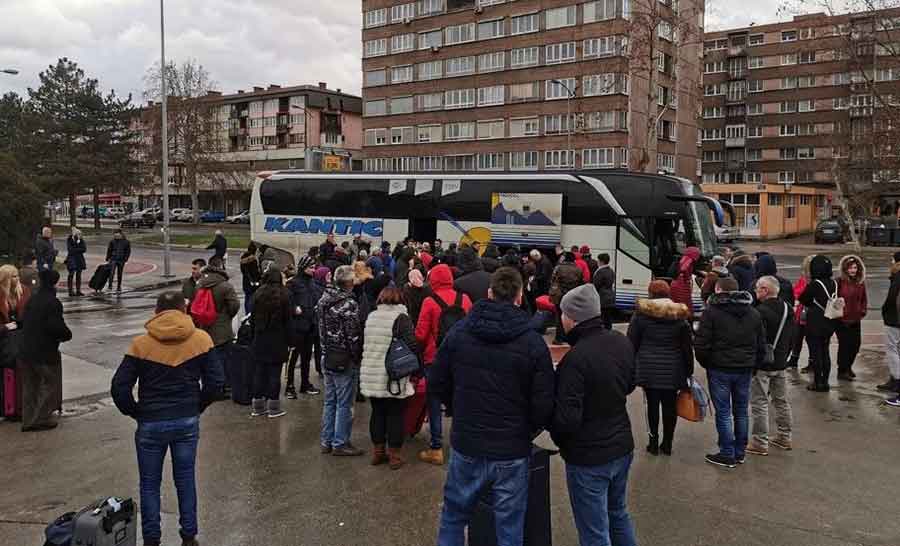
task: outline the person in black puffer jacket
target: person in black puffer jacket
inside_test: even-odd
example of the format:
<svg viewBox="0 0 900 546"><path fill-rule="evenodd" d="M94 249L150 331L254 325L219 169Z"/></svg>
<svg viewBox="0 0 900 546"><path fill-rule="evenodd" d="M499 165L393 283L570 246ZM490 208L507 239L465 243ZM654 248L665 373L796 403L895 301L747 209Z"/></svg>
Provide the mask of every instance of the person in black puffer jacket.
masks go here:
<svg viewBox="0 0 900 546"><path fill-rule="evenodd" d="M795 300L791 282L779 275L775 258L770 254L766 252L761 252L757 254L757 260L754 266L756 280L764 276L771 276L777 279L779 283L779 287L778 298L794 308Z"/></svg>
<svg viewBox="0 0 900 546"><path fill-rule="evenodd" d="M676 404L678 390L687 387L687 378L692 376L694 364L691 326L689 321L691 314L687 306L669 299L669 286L665 281L655 280L649 286L649 299L639 299L627 334L636 352L636 384L645 390L649 430L649 443L646 450L654 456L660 451L666 455L671 455L673 439L677 421ZM663 421L663 435L661 445L657 434L661 406Z"/></svg>
<svg viewBox="0 0 900 546"><path fill-rule="evenodd" d="M481 259L482 264L485 271L492 273L498 269L501 265L500 260L500 253L498 247L493 244L488 244Z"/></svg>
<svg viewBox="0 0 900 546"><path fill-rule="evenodd" d="M263 275L259 289L254 293L253 312L250 317L250 323L254 333L251 349L254 357L254 372L251 417L268 415L271 419L285 415L281 407L280 398L280 385L281 371L283 364L288 357L291 336L291 319L293 312L290 299L290 293L283 283L283 276L280 270L271 266Z"/></svg>
<svg viewBox="0 0 900 546"><path fill-rule="evenodd" d="M814 366L814 380L806 389L817 392L827 392L830 388L828 382L831 370L831 359L829 349L830 341L836 330L838 323L838 319L830 319L825 316L825 310L829 299L837 296L838 285L833 279L833 266L829 258L823 255L817 255L810 261L810 282L798 299L807 309L807 322L805 332L810 353L810 359Z"/></svg>
<svg viewBox="0 0 900 546"><path fill-rule="evenodd" d="M459 252L458 261L458 267L462 271L462 275L454 283L456 289L468 295L473 304L488 297L488 292L491 274L484 270L480 259L473 248L466 246Z"/></svg>
<svg viewBox="0 0 900 546"><path fill-rule="evenodd" d="M752 257L746 253L740 252L735 254L728 266L728 269L730 273L738 283L738 290L747 292L752 295L754 276L754 266Z"/></svg>
<svg viewBox="0 0 900 546"><path fill-rule="evenodd" d="M316 262L312 256L304 256L298 262L297 273L288 285L293 313L292 323L293 345L289 361L285 394L288 399L297 399L297 393L295 386L295 367L299 357L301 376L300 393L315 395L320 393L319 389L310 382L310 362L314 354L316 363L320 360L321 352L315 308L325 289L314 281Z"/></svg>

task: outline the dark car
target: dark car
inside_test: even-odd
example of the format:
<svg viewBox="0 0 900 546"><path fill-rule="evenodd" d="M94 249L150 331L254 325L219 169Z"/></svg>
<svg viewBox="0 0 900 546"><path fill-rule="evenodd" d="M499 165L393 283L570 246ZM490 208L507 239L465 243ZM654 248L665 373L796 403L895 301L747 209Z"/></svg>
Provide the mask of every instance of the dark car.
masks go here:
<svg viewBox="0 0 900 546"><path fill-rule="evenodd" d="M211 211L204 211L200 216L200 221L204 223L221 223L225 221L225 214L221 212Z"/></svg>
<svg viewBox="0 0 900 546"><path fill-rule="evenodd" d="M145 210L132 213L122 218L119 222L120 227L124 228L127 227L139 227L151 228L155 227L157 221L155 213L151 210Z"/></svg>
<svg viewBox="0 0 900 546"><path fill-rule="evenodd" d="M832 219L820 221L816 227L814 238L816 244L821 244L826 243L830 244L841 243L844 241L843 228L842 224L838 220Z"/></svg>

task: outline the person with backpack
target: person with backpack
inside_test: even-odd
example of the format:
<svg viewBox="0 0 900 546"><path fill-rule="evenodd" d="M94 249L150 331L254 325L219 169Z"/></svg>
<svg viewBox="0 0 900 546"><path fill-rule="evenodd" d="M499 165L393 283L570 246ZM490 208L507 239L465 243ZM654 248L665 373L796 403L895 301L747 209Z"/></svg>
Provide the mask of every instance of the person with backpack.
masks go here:
<svg viewBox="0 0 900 546"><path fill-rule="evenodd" d="M372 466L388 463L392 470L398 470L405 462L401 454L404 437L404 412L407 399L415 394L415 388L408 375L391 382L386 367L386 358L395 340L402 342L411 353L418 356L419 350L414 331L414 325L403 302L403 291L390 285L382 290L377 300L377 307L369 316L365 324L363 354L360 372L361 393L369 399L372 409L370 420L370 435L373 445Z"/></svg>
<svg viewBox="0 0 900 546"><path fill-rule="evenodd" d="M814 381L807 386L807 390L818 392L828 392L830 388L828 382L831 370L830 341L836 330L842 305L838 297L838 285L832 278L833 269L831 260L825 255L817 255L810 261L810 282L798 300L807 308L806 336L814 373Z"/></svg>
<svg viewBox="0 0 900 546"><path fill-rule="evenodd" d="M211 352L211 357L224 371L228 348L234 337L232 322L233 317L239 312L241 305L234 288L230 283L228 274L224 271L224 264L221 258L211 258L198 283L190 309L190 313L196 325L209 334L215 346Z"/></svg>
<svg viewBox="0 0 900 546"><path fill-rule="evenodd" d="M602 253L597 256L596 261L598 265L593 274L593 284L598 293L601 302L603 322L607 329L612 329L612 316L616 309L615 292L616 275L614 270L610 265L610 256L606 253Z"/></svg>
<svg viewBox="0 0 900 546"><path fill-rule="evenodd" d="M838 354L838 380L853 381L856 376L852 369L853 364L861 346L861 322L867 314L868 302L867 296L865 266L862 260L858 256L848 255L840 259L839 268L841 275L838 281L838 296L843 298L845 304L843 316L837 324Z"/></svg>
<svg viewBox="0 0 900 546"><path fill-rule="evenodd" d="M469 297L453 288L453 276L449 266L442 264L432 269L428 276L431 292L423 302L415 332L417 340L423 351L423 360L426 371L426 386L428 380L429 368L433 364L442 341L454 324L465 316L473 306ZM421 461L436 465L443 465L444 461L442 438L442 422L441 399L435 394L427 391L428 414L431 436L429 448L421 451L417 456Z"/></svg>
<svg viewBox="0 0 900 546"><path fill-rule="evenodd" d="M282 272L277 267L271 267L263 274L261 285L254 295L253 312L250 316L250 323L253 333L251 349L254 361L254 371L251 406L251 417L267 416L272 419L285 415L280 399L280 383L282 367L289 355L293 309L291 305L290 292L284 285Z"/></svg>

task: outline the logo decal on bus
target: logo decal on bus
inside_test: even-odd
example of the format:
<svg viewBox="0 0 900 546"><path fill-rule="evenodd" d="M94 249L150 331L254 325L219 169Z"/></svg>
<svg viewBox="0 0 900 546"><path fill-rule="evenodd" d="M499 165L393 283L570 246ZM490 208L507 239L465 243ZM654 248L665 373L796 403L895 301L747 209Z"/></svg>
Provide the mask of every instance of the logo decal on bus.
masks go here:
<svg viewBox="0 0 900 546"><path fill-rule="evenodd" d="M350 219L335 219L313 218L308 220L301 218L267 217L264 228L266 232L314 234L325 234L332 233L343 236L360 234L375 237L381 237L383 233L383 221L379 220L366 221Z"/></svg>

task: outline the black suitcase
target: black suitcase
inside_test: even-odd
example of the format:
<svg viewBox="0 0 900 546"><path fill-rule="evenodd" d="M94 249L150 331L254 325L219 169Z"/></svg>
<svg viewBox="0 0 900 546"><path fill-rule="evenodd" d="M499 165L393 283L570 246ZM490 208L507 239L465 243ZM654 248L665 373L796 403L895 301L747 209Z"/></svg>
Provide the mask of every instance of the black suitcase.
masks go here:
<svg viewBox="0 0 900 546"><path fill-rule="evenodd" d="M533 445L530 463L528 501L524 533L524 546L552 546L552 529L550 515L550 457L554 452ZM497 546L493 509L489 498L482 498L477 503L468 530L468 546Z"/></svg>
<svg viewBox="0 0 900 546"><path fill-rule="evenodd" d="M102 291L109 282L112 268L109 264L103 264L97 267L88 284L90 288L96 291Z"/></svg>
<svg viewBox="0 0 900 546"><path fill-rule="evenodd" d="M230 385L231 393L231 398L234 403L242 405L250 405L251 401L251 394L253 375L253 356L250 347L237 343L233 343L230 348L225 364L226 382Z"/></svg>

